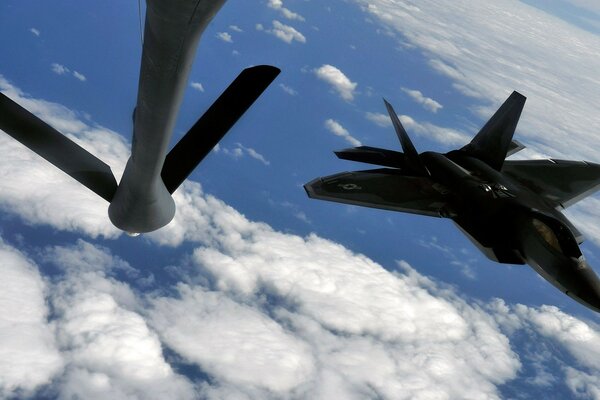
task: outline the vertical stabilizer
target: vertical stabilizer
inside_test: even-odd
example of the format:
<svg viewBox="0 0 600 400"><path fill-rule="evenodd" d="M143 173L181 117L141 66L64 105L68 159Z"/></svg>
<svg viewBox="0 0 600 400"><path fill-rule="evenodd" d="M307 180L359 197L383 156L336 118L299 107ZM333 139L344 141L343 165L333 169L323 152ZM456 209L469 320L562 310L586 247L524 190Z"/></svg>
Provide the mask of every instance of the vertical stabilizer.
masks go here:
<svg viewBox="0 0 600 400"><path fill-rule="evenodd" d="M428 176L429 174L426 168L422 162L414 146L399 119L391 104L384 99L384 102L392 122L397 135L400 141L405 157L405 166L415 173L422 176Z"/></svg>
<svg viewBox="0 0 600 400"><path fill-rule="evenodd" d="M500 171L508 152L511 147L511 141L525 103L526 97L515 91L514 91L468 145L464 146L461 150L483 161L496 170Z"/></svg>

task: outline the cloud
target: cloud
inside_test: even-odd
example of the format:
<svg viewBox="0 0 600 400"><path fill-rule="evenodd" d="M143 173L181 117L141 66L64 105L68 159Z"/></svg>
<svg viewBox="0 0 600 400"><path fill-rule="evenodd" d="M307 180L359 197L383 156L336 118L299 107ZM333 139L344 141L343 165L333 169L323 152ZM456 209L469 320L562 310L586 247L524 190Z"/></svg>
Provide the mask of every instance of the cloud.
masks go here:
<svg viewBox="0 0 600 400"><path fill-rule="evenodd" d="M204 88L202 84L198 82L192 81L190 84L191 87L196 90L200 92L204 92Z"/></svg>
<svg viewBox="0 0 600 400"><path fill-rule="evenodd" d="M149 329L143 317L135 311L136 297L127 284L116 281L108 275L113 268L133 270L127 263L111 255L108 251L79 240L76 245L64 247L57 246L47 250L44 257L63 271L63 275L52 289L51 300L55 315L54 320L58 342L67 364L57 389L61 398L88 398L92 399L113 398L149 398L153 399L170 398L194 398L193 386L187 379L175 373L163 357L161 345L156 334Z"/></svg>
<svg viewBox="0 0 600 400"><path fill-rule="evenodd" d="M304 17L296 13L291 11L283 6L283 1L281 0L268 0L267 6L271 8L280 11L283 16L288 19L292 20L305 21Z"/></svg>
<svg viewBox="0 0 600 400"><path fill-rule="evenodd" d="M510 335L527 328L542 338L531 343L557 343L578 361L580 368L564 367L565 380L571 389L595 394L599 335L598 328L550 307L535 308L494 303L476 305L420 274L403 261L390 272L364 255L356 254L338 244L312 234L305 237L278 232L266 224L251 221L215 197L203 193L199 184L187 181L174 195L178 212L173 223L145 238L159 244L174 246L190 240L192 249L171 267L185 282L142 294L115 278L123 273L134 281L141 271L102 248L83 241L32 252L59 271L45 285L31 262L21 281L18 274L5 282L22 282L24 297L17 293L8 300L32 301L34 313L26 330L55 331L55 344L45 340L41 354L55 354L59 367L36 371L41 383L53 378L51 388L62 398L192 398L196 395L205 398L279 398L283 397L318 398L501 398L499 387L518 377L522 362L510 345ZM59 173L51 191L41 185L49 177L27 158L16 163L24 170L20 180L0 179L0 202L24 189L23 181L42 186L40 198L17 197L24 207L10 209L27 220L34 203L58 213L57 219L34 218L35 223L46 223L60 229L95 233L99 222L94 217L73 228L70 214L87 211L90 205L70 199L75 191ZM127 151L122 139L78 121L75 113L60 106L30 98L0 78L0 88L67 130L91 150L125 162ZM162 344L203 373L193 382L177 373L163 356ZM0 171L3 175L12 163L1 164L6 157L24 157L28 150L1 144ZM46 292L53 311L51 326L45 322L44 296ZM15 307L6 306L4 319L15 320ZM24 390L23 380L14 379L13 388ZM59 192L63 205L55 204L52 192ZM18 256L10 264L20 264L24 257ZM31 391L42 384L31 380Z"/></svg>
<svg viewBox="0 0 600 400"><path fill-rule="evenodd" d="M240 33L244 31L238 26L236 25L231 25L230 24L229 29L235 32L236 32Z"/></svg>
<svg viewBox="0 0 600 400"><path fill-rule="evenodd" d="M426 122L422 123L415 120L411 117L406 115L399 115L402 124L406 129L408 134L414 133L421 136L424 136L430 139L443 144L455 146L467 144L472 138L459 131L449 128L442 127ZM381 127L392 127L391 119L388 114L368 112L364 115L368 120Z"/></svg>
<svg viewBox="0 0 600 400"><path fill-rule="evenodd" d="M0 258L2 262L2 280L0 280L0 366L0 394L3 398L21 395L30 395L37 388L50 382L53 376L61 372L63 367L63 360L58 350L51 327L47 324L48 310L45 300L46 285L36 266L16 249L6 244L0 238Z"/></svg>
<svg viewBox="0 0 600 400"><path fill-rule="evenodd" d="M292 96L296 96L298 93L298 92L289 86L286 85L282 83L280 83L279 86L284 92Z"/></svg>
<svg viewBox="0 0 600 400"><path fill-rule="evenodd" d="M231 43L233 42L232 37L228 32L218 32L216 36L221 40L225 42Z"/></svg>
<svg viewBox="0 0 600 400"><path fill-rule="evenodd" d="M51 68L54 73L58 75L63 75L72 74L73 77L82 82L86 81L87 79L83 74L77 71L72 71L67 67L63 65L56 63L51 63Z"/></svg>
<svg viewBox="0 0 600 400"><path fill-rule="evenodd" d="M69 73L70 71L68 68L60 64L56 63L52 63L51 65L52 71L58 75L63 75Z"/></svg>
<svg viewBox="0 0 600 400"><path fill-rule="evenodd" d="M32 27L29 31L34 35L37 37L39 37L41 33L38 29Z"/></svg>
<svg viewBox="0 0 600 400"><path fill-rule="evenodd" d="M340 123L332 119L327 119L324 124L327 129L332 133L337 136L339 136L346 140L350 144L356 147L361 146L361 142L352 136L350 134Z"/></svg>
<svg viewBox="0 0 600 400"><path fill-rule="evenodd" d="M265 30L262 24L257 24L256 29L273 35L286 43L290 44L295 41L302 43L306 43L306 39L304 35L292 27L284 24L276 20L272 21L273 28L269 30Z"/></svg>
<svg viewBox="0 0 600 400"><path fill-rule="evenodd" d="M323 65L314 71L318 78L330 84L344 100L349 101L353 100L357 83L351 81L340 69L328 64Z"/></svg>
<svg viewBox="0 0 600 400"><path fill-rule="evenodd" d="M73 71L73 76L77 79L83 82L87 80L87 78L82 74L77 71Z"/></svg>
<svg viewBox="0 0 600 400"><path fill-rule="evenodd" d="M259 161L266 166L270 165L270 161L267 160L262 154L258 153L255 149L243 146L241 143L235 143L235 147L231 149L226 148L221 146L215 148L216 153L222 152L227 155L237 159L247 155L256 160Z"/></svg>
<svg viewBox="0 0 600 400"><path fill-rule="evenodd" d="M405 88L402 88L402 91L409 95L414 101L422 105L426 109L434 113L435 113L440 109L444 107L441 104L434 100L428 97L425 97L421 92L417 90L413 90Z"/></svg>

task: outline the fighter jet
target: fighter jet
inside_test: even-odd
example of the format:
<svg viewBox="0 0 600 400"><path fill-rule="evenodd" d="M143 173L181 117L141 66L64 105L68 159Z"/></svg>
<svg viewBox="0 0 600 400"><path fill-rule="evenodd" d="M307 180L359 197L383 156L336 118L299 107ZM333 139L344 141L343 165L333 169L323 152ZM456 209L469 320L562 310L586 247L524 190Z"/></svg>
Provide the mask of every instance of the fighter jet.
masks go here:
<svg viewBox="0 0 600 400"><path fill-rule="evenodd" d="M226 0L147 0L137 104L134 109L132 151L119 185L109 166L4 95L0 93L0 129L20 142L109 202L109 218L117 228L132 234L154 231L168 224L175 215L175 204L171 195L277 76L280 71L275 67L264 65L245 69L210 107L177 144L167 153L176 119L201 34Z"/></svg>
<svg viewBox="0 0 600 400"><path fill-rule="evenodd" d="M399 152L366 146L351 148L336 152L337 158L377 165L383 168L341 173L313 180L304 186L309 197L336 202L451 219L488 258L499 263L516 264L528 264L546 280L575 300L600 313L600 280L585 260L579 246L584 240L581 234L560 211L600 189L600 165L584 161L546 160L513 161L504 159L525 147L512 139L526 99L523 95L514 91L468 145L448 153L426 152L418 154L391 105L384 101L403 150Z"/></svg>

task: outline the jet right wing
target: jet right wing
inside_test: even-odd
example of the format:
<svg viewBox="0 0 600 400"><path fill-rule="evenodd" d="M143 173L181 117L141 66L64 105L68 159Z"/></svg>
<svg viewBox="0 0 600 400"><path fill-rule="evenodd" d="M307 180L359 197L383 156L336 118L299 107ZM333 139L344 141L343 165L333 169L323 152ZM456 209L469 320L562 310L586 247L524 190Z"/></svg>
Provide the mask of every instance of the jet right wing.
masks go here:
<svg viewBox="0 0 600 400"><path fill-rule="evenodd" d="M506 161L501 171L511 176L521 183L548 200L557 207L566 208L600 189L600 165L583 161L550 160L532 160Z"/></svg>
<svg viewBox="0 0 600 400"><path fill-rule="evenodd" d="M405 176L397 170L383 168L363 171L346 172L316 179L308 183L304 187L309 197L341 203L437 217L447 217L453 214L447 200L449 193L445 187L435 183L428 177Z"/></svg>

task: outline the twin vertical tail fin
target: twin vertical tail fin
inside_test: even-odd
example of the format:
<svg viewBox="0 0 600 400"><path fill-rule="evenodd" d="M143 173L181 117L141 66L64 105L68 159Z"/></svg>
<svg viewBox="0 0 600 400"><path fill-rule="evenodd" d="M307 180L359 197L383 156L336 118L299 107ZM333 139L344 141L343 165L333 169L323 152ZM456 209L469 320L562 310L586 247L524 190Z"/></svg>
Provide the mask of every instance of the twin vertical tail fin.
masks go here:
<svg viewBox="0 0 600 400"><path fill-rule="evenodd" d="M515 91L514 91L473 139L470 143L459 150L485 162L494 169L501 171L506 156L519 150L523 146L516 142L511 141L526 100L526 97Z"/></svg>
<svg viewBox="0 0 600 400"><path fill-rule="evenodd" d="M111 201L117 188L117 182L109 166L40 119L0 92L0 129L57 167L106 200Z"/></svg>
<svg viewBox="0 0 600 400"><path fill-rule="evenodd" d="M173 193L238 120L249 108L277 76L281 72L278 68L266 65L262 65L248 68L243 71L238 76L167 155L161 174L163 181L169 192Z"/></svg>
<svg viewBox="0 0 600 400"><path fill-rule="evenodd" d="M419 157L417 152L407 133L401 123L391 104L384 99L384 102L403 150L405 158L405 168L407 168L417 175L428 176L429 173Z"/></svg>

